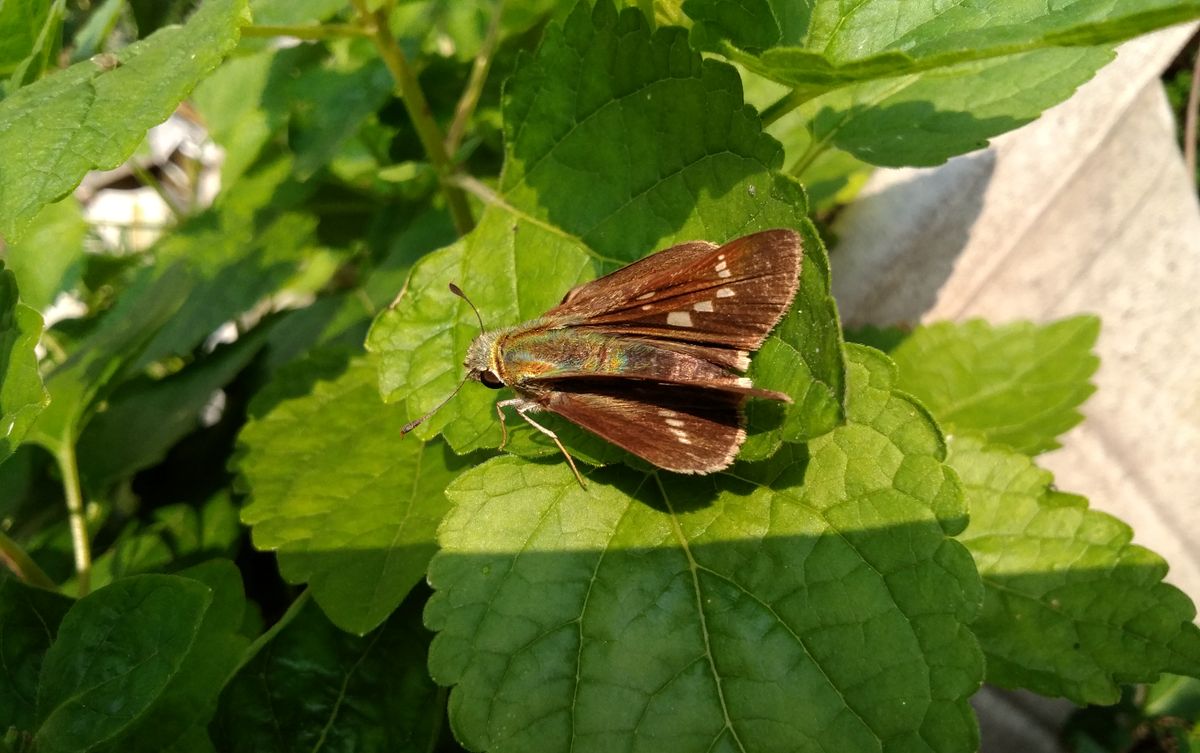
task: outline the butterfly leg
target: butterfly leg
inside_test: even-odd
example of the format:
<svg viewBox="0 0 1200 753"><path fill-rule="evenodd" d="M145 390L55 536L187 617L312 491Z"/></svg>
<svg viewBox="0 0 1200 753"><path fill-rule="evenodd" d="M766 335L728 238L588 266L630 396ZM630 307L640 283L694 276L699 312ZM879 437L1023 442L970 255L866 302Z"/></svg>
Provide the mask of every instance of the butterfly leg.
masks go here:
<svg viewBox="0 0 1200 753"><path fill-rule="evenodd" d="M502 441L498 448L502 450L506 445L508 440L508 436L506 424L506 418L503 409L505 406L518 404L520 400L515 399L497 402L495 405L502 431Z"/></svg>
<svg viewBox="0 0 1200 753"><path fill-rule="evenodd" d="M552 439L558 448L562 452L581 487L586 489L587 485L577 468L572 457L567 451L559 439L556 433L540 424L527 414L531 411L540 410L542 406L534 402L518 398L514 398L496 403L501 422L503 436L501 448L507 443L507 431L502 407L513 407L519 416L540 432Z"/></svg>

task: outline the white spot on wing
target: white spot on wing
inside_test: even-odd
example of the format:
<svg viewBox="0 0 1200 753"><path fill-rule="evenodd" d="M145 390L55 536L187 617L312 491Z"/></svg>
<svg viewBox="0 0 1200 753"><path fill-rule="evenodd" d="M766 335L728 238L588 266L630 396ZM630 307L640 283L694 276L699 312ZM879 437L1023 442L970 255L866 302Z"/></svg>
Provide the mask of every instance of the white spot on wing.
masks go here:
<svg viewBox="0 0 1200 753"><path fill-rule="evenodd" d="M735 296L735 291L729 288L719 288L716 294L716 298L727 298Z"/></svg>
<svg viewBox="0 0 1200 753"><path fill-rule="evenodd" d="M654 297L657 294L653 291L639 295L635 300L641 301L648 300Z"/></svg>
<svg viewBox="0 0 1200 753"><path fill-rule="evenodd" d="M726 270L727 266L728 266L726 261L722 260L715 267L715 271L720 272Z"/></svg>
<svg viewBox="0 0 1200 753"><path fill-rule="evenodd" d="M685 327L693 327L691 316L688 312L670 312L667 316L667 323L670 326Z"/></svg>
<svg viewBox="0 0 1200 753"><path fill-rule="evenodd" d="M735 384L740 387L749 388L753 386L751 380L745 377L740 377L735 380Z"/></svg>
<svg viewBox="0 0 1200 753"><path fill-rule="evenodd" d="M693 305L693 310L700 312L713 312L714 310L713 305L711 301L700 301Z"/></svg>
<svg viewBox="0 0 1200 753"><path fill-rule="evenodd" d="M719 254L717 258L718 258L718 261L722 261L726 259L726 258L725 254Z"/></svg>
<svg viewBox="0 0 1200 753"><path fill-rule="evenodd" d="M649 310L654 307L650 304L645 304L640 308L643 310Z"/></svg>
<svg viewBox="0 0 1200 753"><path fill-rule="evenodd" d="M687 433L681 429L671 428L670 431L677 439L681 444L690 445L691 443Z"/></svg>
<svg viewBox="0 0 1200 753"><path fill-rule="evenodd" d="M678 419L672 418L666 419L666 423L670 426L678 428L684 426L684 421Z"/></svg>
<svg viewBox="0 0 1200 753"><path fill-rule="evenodd" d="M733 274L727 269L718 271L718 277L723 278L728 278Z"/></svg>

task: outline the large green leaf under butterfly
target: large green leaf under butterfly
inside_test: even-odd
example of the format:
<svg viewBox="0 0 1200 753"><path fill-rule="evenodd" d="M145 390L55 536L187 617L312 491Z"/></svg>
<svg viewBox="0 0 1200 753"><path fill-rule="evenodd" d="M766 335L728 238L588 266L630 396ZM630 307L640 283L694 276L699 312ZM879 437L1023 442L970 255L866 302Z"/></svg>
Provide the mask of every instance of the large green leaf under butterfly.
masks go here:
<svg viewBox="0 0 1200 753"><path fill-rule="evenodd" d="M982 681L983 659L969 626L981 601L980 583L966 549L951 538L967 523L958 478L943 463L945 444L927 413L892 389L894 370L884 355L855 346L849 350L848 423L805 445L790 445L769 463L736 465L731 472L698 478L604 468L583 491L565 469L514 457L496 458L463 474L447 488L452 506L439 530L440 551L430 564L429 579L436 591L426 610L426 624L438 633L430 651L430 671L440 684L452 685L449 714L458 740L472 750L668 750L673 751L973 750L979 741L968 699Z"/></svg>

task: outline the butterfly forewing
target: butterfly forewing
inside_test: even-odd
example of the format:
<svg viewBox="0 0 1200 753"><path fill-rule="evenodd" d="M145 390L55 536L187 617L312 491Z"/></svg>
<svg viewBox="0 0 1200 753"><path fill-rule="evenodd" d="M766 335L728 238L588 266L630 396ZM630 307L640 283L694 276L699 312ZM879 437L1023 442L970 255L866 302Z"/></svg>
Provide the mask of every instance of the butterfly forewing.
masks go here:
<svg viewBox="0 0 1200 753"><path fill-rule="evenodd" d="M708 243L689 243L667 249L573 290L560 305L546 314L542 321L565 320L573 327L617 335L661 339L743 350L755 350L786 311L795 294L802 251L799 235L791 230L769 230L740 238L719 247Z"/></svg>
<svg viewBox="0 0 1200 753"><path fill-rule="evenodd" d="M659 467L679 473L709 473L729 467L745 438L741 406L746 396L690 385L652 385L633 382L623 384L613 380L572 380L558 385L545 395L545 406L550 410Z"/></svg>

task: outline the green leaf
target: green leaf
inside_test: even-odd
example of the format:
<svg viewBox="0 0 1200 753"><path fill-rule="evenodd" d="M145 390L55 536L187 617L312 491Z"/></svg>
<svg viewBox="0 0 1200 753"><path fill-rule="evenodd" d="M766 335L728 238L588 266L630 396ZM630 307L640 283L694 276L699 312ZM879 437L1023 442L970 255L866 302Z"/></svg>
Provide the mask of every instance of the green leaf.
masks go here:
<svg viewBox="0 0 1200 753"><path fill-rule="evenodd" d="M290 145L296 156L296 172L299 179L306 180L330 161L340 146L358 130L363 121L385 103L395 87L391 74L379 58L374 57L345 64L331 64L306 68L302 74L287 82L287 98L293 111Z"/></svg>
<svg viewBox="0 0 1200 753"><path fill-rule="evenodd" d="M225 159L221 166L222 185L233 185L250 168L270 139L287 122L287 103L279 93L283 89L281 81L292 70L288 63L301 57L302 51L268 49L252 54L230 57L197 85L192 95L192 101L207 125L211 138L225 150ZM257 22L264 23L255 14Z"/></svg>
<svg viewBox="0 0 1200 753"><path fill-rule="evenodd" d="M811 4L798 4L785 0L746 0L736 5L715 0L686 0L682 8L694 20L693 39L699 46L719 52L810 97L847 84L901 76L974 61L983 61L1048 49L1108 45L1200 16L1200 3L1190 0L1079 0L1060 4L1028 3L939 5L866 0L849 6L836 0L818 0Z"/></svg>
<svg viewBox="0 0 1200 753"><path fill-rule="evenodd" d="M441 699L424 666L429 635L420 627L418 604L400 609L373 632L359 638L340 631L310 602L236 676L221 696L220 709L210 729L218 749L232 753L265 753L310 750L417 752L433 750L431 742L439 731Z"/></svg>
<svg viewBox="0 0 1200 753"><path fill-rule="evenodd" d="M271 25L295 25L325 21L346 7L344 0L251 0L250 6L256 24Z"/></svg>
<svg viewBox="0 0 1200 753"><path fill-rule="evenodd" d="M69 199L45 206L33 221L30 229L19 242L8 244L5 253L8 265L16 276L23 302L39 311L45 311L55 300L59 293L70 289L78 282L83 263L84 243L88 229L77 201Z"/></svg>
<svg viewBox="0 0 1200 753"><path fill-rule="evenodd" d="M315 243L316 217L287 209L297 189L291 178L291 162L280 158L247 175L223 195L211 211L199 215L155 246L158 268L165 270L174 264L186 268L188 291L178 302L178 308L141 353L138 365L143 367L163 357L187 354L221 325L247 312L259 301L278 290L292 276Z"/></svg>
<svg viewBox="0 0 1200 753"><path fill-rule="evenodd" d="M159 274L152 268L144 268L120 299L117 305L78 346L69 358L52 371L46 379L46 387L52 398L49 408L40 414L31 431L30 439L55 454L73 443L92 406L94 398L138 356L152 337L170 318L188 292L187 275L182 263L168 267Z"/></svg>
<svg viewBox="0 0 1200 753"><path fill-rule="evenodd" d="M34 51L51 10L51 0L11 0L0 5L0 76L8 76Z"/></svg>
<svg viewBox="0 0 1200 753"><path fill-rule="evenodd" d="M0 104L0 154L8 155L0 169L0 234L11 240L20 235L43 205L57 200L73 189L90 169L113 169L132 153L148 128L164 121L203 76L213 69L238 41L240 24L247 22L246 0L207 0L184 26L166 28L107 57L81 62L13 93Z"/></svg>
<svg viewBox="0 0 1200 753"><path fill-rule="evenodd" d="M9 457L20 443L48 402L49 397L42 384L35 349L42 332L42 320L39 314L19 301L16 280L13 273L0 265L0 419L3 423L4 433L0 443L0 462Z"/></svg>
<svg viewBox="0 0 1200 753"><path fill-rule="evenodd" d="M255 547L278 551L281 573L292 583L307 582L321 607L340 628L362 635L382 623L423 575L435 548L434 534L448 503L441 492L463 464L439 442L423 443L414 437L401 438L404 417L398 407L383 405L377 392L375 360L357 357L348 363L343 355L327 352L282 369L275 382L256 397L250 408L251 418L239 436L240 450L237 466L251 495L241 520L252 527Z"/></svg>
<svg viewBox="0 0 1200 753"><path fill-rule="evenodd" d="M203 409L252 359L266 341L267 329L258 327L229 346L220 348L210 355L169 376L159 379L143 376L124 382L107 400L103 410L96 414L79 437L77 453L82 478L89 488L99 490L112 481L129 476L162 460L173 445L199 426Z"/></svg>
<svg viewBox="0 0 1200 753"><path fill-rule="evenodd" d="M181 668L213 599L212 591L199 582L175 576L145 575L121 580L78 601L64 617L57 638L45 656L37 701L42 722L36 738L40 751L84 750L121 734L132 722L147 712Z"/></svg>
<svg viewBox="0 0 1200 753"><path fill-rule="evenodd" d="M973 554L984 583L984 609L973 627L987 655L987 681L1006 687L1022 687L1044 695L1064 696L1077 703L1112 704L1120 697L1120 684L1154 681L1161 672L1200 675L1200 629L1192 621L1197 611L1185 594L1162 581L1168 566L1158 555L1131 543L1132 530L1112 516L1088 509L1086 499L1051 489L1052 476L1022 454L971 438L956 438L950 445L949 462L963 480L972 520L960 539Z"/></svg>
<svg viewBox="0 0 1200 753"><path fill-rule="evenodd" d="M869 163L883 166L936 165L955 155L986 147L990 138L1015 129L1037 118L1046 109L1068 98L1115 55L1109 48L1065 48L1043 50L989 60L962 63L917 75L864 83L834 91L805 102L786 119L773 125L773 133L802 126L811 140L812 153L802 155L791 171L808 170L809 155L833 146ZM783 137L788 141L799 141L798 137Z"/></svg>
<svg viewBox="0 0 1200 753"><path fill-rule="evenodd" d="M1022 322L996 327L977 319L962 324L940 323L917 329L891 352L900 372L899 387L921 400L947 431L954 434L971 433L1031 455L1060 446L1055 438L1083 420L1077 408L1095 389L1089 381L1100 363L1091 351L1099 334L1099 320L1091 316L1076 316L1045 325Z"/></svg>
<svg viewBox="0 0 1200 753"><path fill-rule="evenodd" d="M91 575L92 589L99 588L119 578L150 572L178 571L188 564L217 557L233 557L241 532L237 510L226 493L222 491L199 507L184 503L154 508L153 521L145 525L131 523L104 553L94 559Z"/></svg>
<svg viewBox="0 0 1200 753"><path fill-rule="evenodd" d="M27 586L13 579L0 577L0 730L15 729L25 731L34 730L36 723L36 705L38 676L46 652L53 641L60 622L72 604L72 600L56 594Z"/></svg>
<svg viewBox="0 0 1200 753"><path fill-rule="evenodd" d="M216 559L179 572L181 576L206 585L214 596L199 626L194 643L179 669L153 707L125 731L122 737L105 749L114 753L157 752L176 745L186 750L193 744L197 726L201 731L215 713L220 692L233 675L250 643L249 639L240 634L246 603L239 570L231 561Z"/></svg>
<svg viewBox="0 0 1200 753"><path fill-rule="evenodd" d="M70 62L75 63L90 57L102 49L107 39L119 22L126 7L126 0L103 0L94 6L84 22L77 27L70 45Z"/></svg>
<svg viewBox="0 0 1200 753"><path fill-rule="evenodd" d="M238 570L228 561L214 560L177 575L142 575L120 580L80 600L67 614L43 666L38 701L43 721L36 738L40 750L160 751L183 741L194 740L196 726L205 724L214 712L218 693L232 674L249 642L239 634L245 602Z"/></svg>
<svg viewBox="0 0 1200 753"><path fill-rule="evenodd" d="M843 377L835 308L828 291L828 261L815 231L805 218L805 201L800 186L774 172L782 162L780 146L762 132L754 112L743 104L736 70L691 52L681 29L665 27L652 34L636 8L618 13L604 0L592 11L581 3L562 27L550 24L535 55L523 60L508 83L504 99L505 163L497 194L477 186L487 205L476 230L458 243L425 257L415 267L405 293L393 308L376 318L367 347L381 356L380 389L388 401L402 401L409 419L422 415L450 393L462 375L461 362L478 326L468 306L447 291L447 282L456 282L471 296L491 328L537 318L574 285L677 242L699 239L721 242L767 227L799 227L806 244L800 291L792 311L756 360L752 374L759 386L789 392L797 403L785 416L768 406L752 417L747 457L765 457L783 440L797 441L826 432L840 421ZM500 444L493 391L471 384L418 431L425 438L441 432L454 450L464 452ZM551 421L570 448L597 447L563 423ZM531 440L527 429L514 432L514 448L547 447L544 437ZM598 454L612 460L612 449L600 449Z"/></svg>
<svg viewBox="0 0 1200 753"><path fill-rule="evenodd" d="M449 713L457 738L472 750L779 750L973 750L979 741L968 699L982 681L982 656L969 628L982 594L967 550L949 537L966 523L957 477L942 463L943 441L928 414L892 389L894 369L884 356L852 345L848 354L847 424L803 446L789 446L794 463L735 466L734 473L699 478L601 469L583 491L565 468L509 457L496 458L460 476L447 490L453 505L438 533L442 549L431 562L429 579L436 591L426 607L426 624L437 633L430 651L430 672L440 684L452 685Z"/></svg>
<svg viewBox="0 0 1200 753"><path fill-rule="evenodd" d="M294 273L304 251L309 249L316 222L311 216L285 210L291 189L288 160L276 160L240 181L210 210L194 217L155 246L156 265L139 269L133 281L67 359L46 378L52 401L35 426L35 440L53 452L73 441L90 416L98 396L124 376L165 357L187 355L222 324L250 310L260 300L276 290Z"/></svg>
<svg viewBox="0 0 1200 753"><path fill-rule="evenodd" d="M0 40L12 33L16 38L16 45L0 43L6 60L0 61L0 70L12 73L2 87L6 95L28 83L37 80L52 66L61 48L62 29L66 5L65 0L57 0L51 3L38 0L15 0L0 6ZM14 65L9 57L15 53L21 56Z"/></svg>

